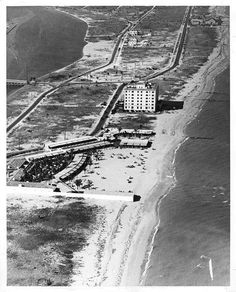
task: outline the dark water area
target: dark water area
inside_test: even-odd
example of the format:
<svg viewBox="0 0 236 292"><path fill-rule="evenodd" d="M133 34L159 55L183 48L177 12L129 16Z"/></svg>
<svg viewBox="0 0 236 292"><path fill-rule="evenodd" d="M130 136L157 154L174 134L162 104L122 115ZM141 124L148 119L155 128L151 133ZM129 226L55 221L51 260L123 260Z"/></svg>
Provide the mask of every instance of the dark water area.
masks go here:
<svg viewBox="0 0 236 292"><path fill-rule="evenodd" d="M83 48L86 43L84 40L87 28L87 24L68 15L41 7L25 7L25 10L33 12L33 17L20 25L16 32L15 39L15 44L14 48L18 58L10 58L11 61L7 63L7 78L18 79L27 79L27 71L29 77L32 76L38 77L65 66L82 57L83 52ZM8 18L14 18L14 15L18 17L26 13L22 7L21 7L19 12L16 7L12 13L11 7L8 7Z"/></svg>
<svg viewBox="0 0 236 292"><path fill-rule="evenodd" d="M27 7L21 6L12 6L10 7L11 6L7 7L7 21L10 21L14 19L15 18L21 17L27 15L29 13L29 9L28 11Z"/></svg>
<svg viewBox="0 0 236 292"><path fill-rule="evenodd" d="M198 285L205 286L210 285L215 286L230 285L230 104L229 81L229 68L216 78L216 86L213 94L199 115L186 129L187 135L214 138L210 140L187 140L179 150L176 157L176 174L177 182L176 186L161 203L160 211L161 225L154 242L154 248L151 258L151 266L148 271L145 285L172 285L177 286ZM209 257L212 261L213 281L211 278L209 266Z"/></svg>

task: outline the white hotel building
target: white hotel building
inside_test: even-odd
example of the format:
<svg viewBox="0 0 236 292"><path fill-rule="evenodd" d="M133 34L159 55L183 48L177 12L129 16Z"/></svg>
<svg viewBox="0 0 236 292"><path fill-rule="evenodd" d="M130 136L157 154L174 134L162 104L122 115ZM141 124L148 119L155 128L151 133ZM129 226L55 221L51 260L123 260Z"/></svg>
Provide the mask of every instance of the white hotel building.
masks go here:
<svg viewBox="0 0 236 292"><path fill-rule="evenodd" d="M139 83L130 84L125 88L124 93L124 110L131 111L140 111L151 112L155 112L157 108L157 104L159 91L159 86L156 84L154 84L146 82L137 82Z"/></svg>

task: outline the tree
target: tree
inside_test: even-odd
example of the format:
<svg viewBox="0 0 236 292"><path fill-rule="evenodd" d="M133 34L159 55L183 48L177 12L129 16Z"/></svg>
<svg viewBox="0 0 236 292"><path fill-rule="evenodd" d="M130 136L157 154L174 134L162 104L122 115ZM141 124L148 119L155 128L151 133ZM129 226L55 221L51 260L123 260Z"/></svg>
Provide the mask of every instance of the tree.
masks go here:
<svg viewBox="0 0 236 292"><path fill-rule="evenodd" d="M82 179L76 179L75 182L76 187L77 185L77 190L80 185L81 187L82 182Z"/></svg>

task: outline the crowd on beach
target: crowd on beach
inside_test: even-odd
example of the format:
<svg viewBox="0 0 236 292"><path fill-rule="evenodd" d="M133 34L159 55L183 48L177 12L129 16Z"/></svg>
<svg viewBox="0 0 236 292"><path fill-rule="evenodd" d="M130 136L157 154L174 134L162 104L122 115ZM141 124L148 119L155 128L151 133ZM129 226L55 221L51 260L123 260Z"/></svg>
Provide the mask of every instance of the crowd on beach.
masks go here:
<svg viewBox="0 0 236 292"><path fill-rule="evenodd" d="M59 154L55 156L45 157L35 159L24 169L24 173L21 177L20 181L31 182L39 182L53 179L54 175L59 172L67 166L73 159L74 155L71 151L67 153Z"/></svg>

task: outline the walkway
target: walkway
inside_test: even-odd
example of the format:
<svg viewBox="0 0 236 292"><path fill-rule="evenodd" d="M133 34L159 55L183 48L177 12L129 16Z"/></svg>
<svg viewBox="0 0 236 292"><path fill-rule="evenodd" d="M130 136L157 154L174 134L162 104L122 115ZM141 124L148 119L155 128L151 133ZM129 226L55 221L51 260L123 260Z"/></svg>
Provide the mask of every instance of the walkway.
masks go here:
<svg viewBox="0 0 236 292"><path fill-rule="evenodd" d="M86 163L87 163L90 156L87 154L76 154L72 162L64 169L60 172L55 175L55 179L58 180L67 181L71 179L82 170L85 165L86 167Z"/></svg>

